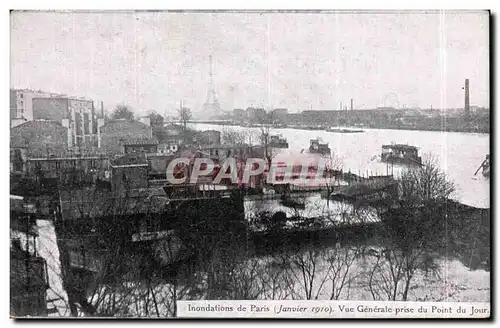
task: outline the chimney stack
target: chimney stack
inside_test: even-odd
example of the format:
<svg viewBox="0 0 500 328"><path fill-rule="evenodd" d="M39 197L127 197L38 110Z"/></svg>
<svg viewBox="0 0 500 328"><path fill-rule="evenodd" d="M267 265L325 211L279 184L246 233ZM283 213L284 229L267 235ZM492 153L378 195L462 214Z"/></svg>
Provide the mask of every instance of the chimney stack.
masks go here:
<svg viewBox="0 0 500 328"><path fill-rule="evenodd" d="M350 109L352 112L353 108L353 100L351 97L350 104Z"/></svg>
<svg viewBox="0 0 500 328"><path fill-rule="evenodd" d="M467 117L469 114L470 105L469 98L469 79L465 79L465 114Z"/></svg>
<svg viewBox="0 0 500 328"><path fill-rule="evenodd" d="M104 118L104 114L103 101L101 101L101 118Z"/></svg>

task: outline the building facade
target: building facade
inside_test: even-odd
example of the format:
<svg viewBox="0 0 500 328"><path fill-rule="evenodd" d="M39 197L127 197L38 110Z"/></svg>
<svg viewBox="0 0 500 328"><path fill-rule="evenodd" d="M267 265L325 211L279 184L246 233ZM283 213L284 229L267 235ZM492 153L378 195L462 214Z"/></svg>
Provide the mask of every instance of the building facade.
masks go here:
<svg viewBox="0 0 500 328"><path fill-rule="evenodd" d="M68 157L40 158L30 158L26 161L25 170L28 176L34 177L40 174L45 178L50 179L56 179L64 183L86 182L90 184L94 183L97 179L106 179L106 173L109 169L109 162L108 158L103 156L81 157Z"/></svg>
<svg viewBox="0 0 500 328"><path fill-rule="evenodd" d="M110 162L111 172L111 185L112 191L117 195L124 195L135 190L142 189L146 189L148 186L148 163L144 155L126 154Z"/></svg>
<svg viewBox="0 0 500 328"><path fill-rule="evenodd" d="M101 151L109 155L121 154L125 152L124 146L126 142L139 139L152 139L152 130L150 126L140 122L123 119L119 119L117 120L111 120L105 123L104 120L99 120L98 125L98 146Z"/></svg>
<svg viewBox="0 0 500 328"><path fill-rule="evenodd" d="M47 291L50 287L48 277L47 264L44 258L29 253L21 247L21 241L18 239L13 239L10 251L10 315L15 317L34 316L47 316L48 312L47 307Z"/></svg>
<svg viewBox="0 0 500 328"><path fill-rule="evenodd" d="M288 114L288 109L286 108L277 108L273 110L271 116L274 121L283 122L285 122Z"/></svg>
<svg viewBox="0 0 500 328"><path fill-rule="evenodd" d="M56 94L39 91L24 89L21 90L17 89L10 89L10 100L11 126L15 126L23 123L24 122L34 120L33 99L36 98L43 98L60 97L60 94ZM50 119L49 117L44 119Z"/></svg>
<svg viewBox="0 0 500 328"><path fill-rule="evenodd" d="M174 154L160 154L146 154L146 157L149 167L148 175L150 180L153 179L166 179L166 174L168 165L174 158Z"/></svg>
<svg viewBox="0 0 500 328"><path fill-rule="evenodd" d="M128 140L123 143L124 151L125 154L142 153L157 153L158 147L158 141L155 139L151 139L147 138L149 139L142 139Z"/></svg>
<svg viewBox="0 0 500 328"><path fill-rule="evenodd" d="M11 126L16 126L27 121L38 120L49 120L58 122L68 129L68 148L78 151L86 151L97 148L97 117L94 108L94 104L92 100L83 98L69 97L65 95L48 93L39 91L25 90L11 90Z"/></svg>
<svg viewBox="0 0 500 328"><path fill-rule="evenodd" d="M236 108L238 109L233 109L233 114L232 112L233 119L238 120L242 120L246 118L246 115L245 110Z"/></svg>
<svg viewBox="0 0 500 328"><path fill-rule="evenodd" d="M167 153L174 153L178 151L184 141L183 133L183 129L180 125L170 124L161 128L157 128L153 130L153 134L159 142L158 148L158 152L166 154Z"/></svg>
<svg viewBox="0 0 500 328"><path fill-rule="evenodd" d="M264 108L260 108L250 107L246 109L246 114L249 121L256 123L260 123L265 121L267 117L267 113Z"/></svg>
<svg viewBox="0 0 500 328"><path fill-rule="evenodd" d="M10 145L11 149L23 149L27 157L41 157L60 156L65 154L68 149L68 129L57 122L53 121L41 121L29 121L17 126L11 128L11 134Z"/></svg>
<svg viewBox="0 0 500 328"><path fill-rule="evenodd" d="M181 139L177 139L175 140L174 139L167 141L168 142L158 144L158 150L157 148L158 153L163 154L171 154L175 153L179 150L181 143L182 145L182 141Z"/></svg>
<svg viewBox="0 0 500 328"><path fill-rule="evenodd" d="M221 142L221 132L216 130L205 130L207 131L202 131L198 133L197 138L197 142L200 144L205 145L220 144Z"/></svg>
<svg viewBox="0 0 500 328"><path fill-rule="evenodd" d="M62 124L68 127L68 141L72 147L81 150L86 150L95 149L98 147L97 126L97 118L95 114L93 101L85 99L75 98L68 98L68 117Z"/></svg>

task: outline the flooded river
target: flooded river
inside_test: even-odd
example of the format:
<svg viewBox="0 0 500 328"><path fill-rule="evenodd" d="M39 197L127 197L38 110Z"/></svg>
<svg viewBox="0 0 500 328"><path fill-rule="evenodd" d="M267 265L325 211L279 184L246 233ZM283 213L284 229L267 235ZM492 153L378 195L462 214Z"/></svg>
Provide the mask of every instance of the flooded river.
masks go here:
<svg viewBox="0 0 500 328"><path fill-rule="evenodd" d="M479 208L490 208L490 181L479 173L474 175L487 154L489 154L490 138L489 134L425 131L373 129L365 129L363 133L334 133L321 130L273 129L272 134L280 134L288 140L289 148L281 152L292 155L299 154L303 150L308 150L310 140L318 137L328 142L333 154L342 160L344 171L350 170L355 173L387 174L388 166L380 161L381 145L395 143L412 145L419 148L419 154L424 157L431 155L437 160L442 169L456 186L455 198L462 203ZM203 124L194 124L193 128L200 130L207 130L212 129L221 131L234 130L253 131L254 136L259 134L259 128L250 128Z"/></svg>

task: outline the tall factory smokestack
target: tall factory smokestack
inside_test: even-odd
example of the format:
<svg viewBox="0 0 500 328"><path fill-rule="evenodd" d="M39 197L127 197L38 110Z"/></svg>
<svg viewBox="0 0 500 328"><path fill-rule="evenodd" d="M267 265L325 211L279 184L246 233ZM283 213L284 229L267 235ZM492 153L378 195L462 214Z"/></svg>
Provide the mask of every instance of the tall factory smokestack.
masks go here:
<svg viewBox="0 0 500 328"><path fill-rule="evenodd" d="M352 112L353 108L353 100L351 97L350 102L350 109Z"/></svg>
<svg viewBox="0 0 500 328"><path fill-rule="evenodd" d="M104 114L103 101L101 101L101 118L104 118Z"/></svg>
<svg viewBox="0 0 500 328"><path fill-rule="evenodd" d="M469 114L470 107L469 96L469 79L465 79L465 114L467 117Z"/></svg>

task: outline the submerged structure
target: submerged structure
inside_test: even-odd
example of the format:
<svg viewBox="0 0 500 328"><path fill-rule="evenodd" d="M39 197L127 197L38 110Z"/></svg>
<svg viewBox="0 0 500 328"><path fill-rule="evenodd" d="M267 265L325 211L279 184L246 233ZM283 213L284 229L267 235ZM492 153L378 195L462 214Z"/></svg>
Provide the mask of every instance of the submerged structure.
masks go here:
<svg viewBox="0 0 500 328"><path fill-rule="evenodd" d="M489 153L486 157L485 161L483 162L482 169L482 173L485 177L489 177L490 175L490 157Z"/></svg>

